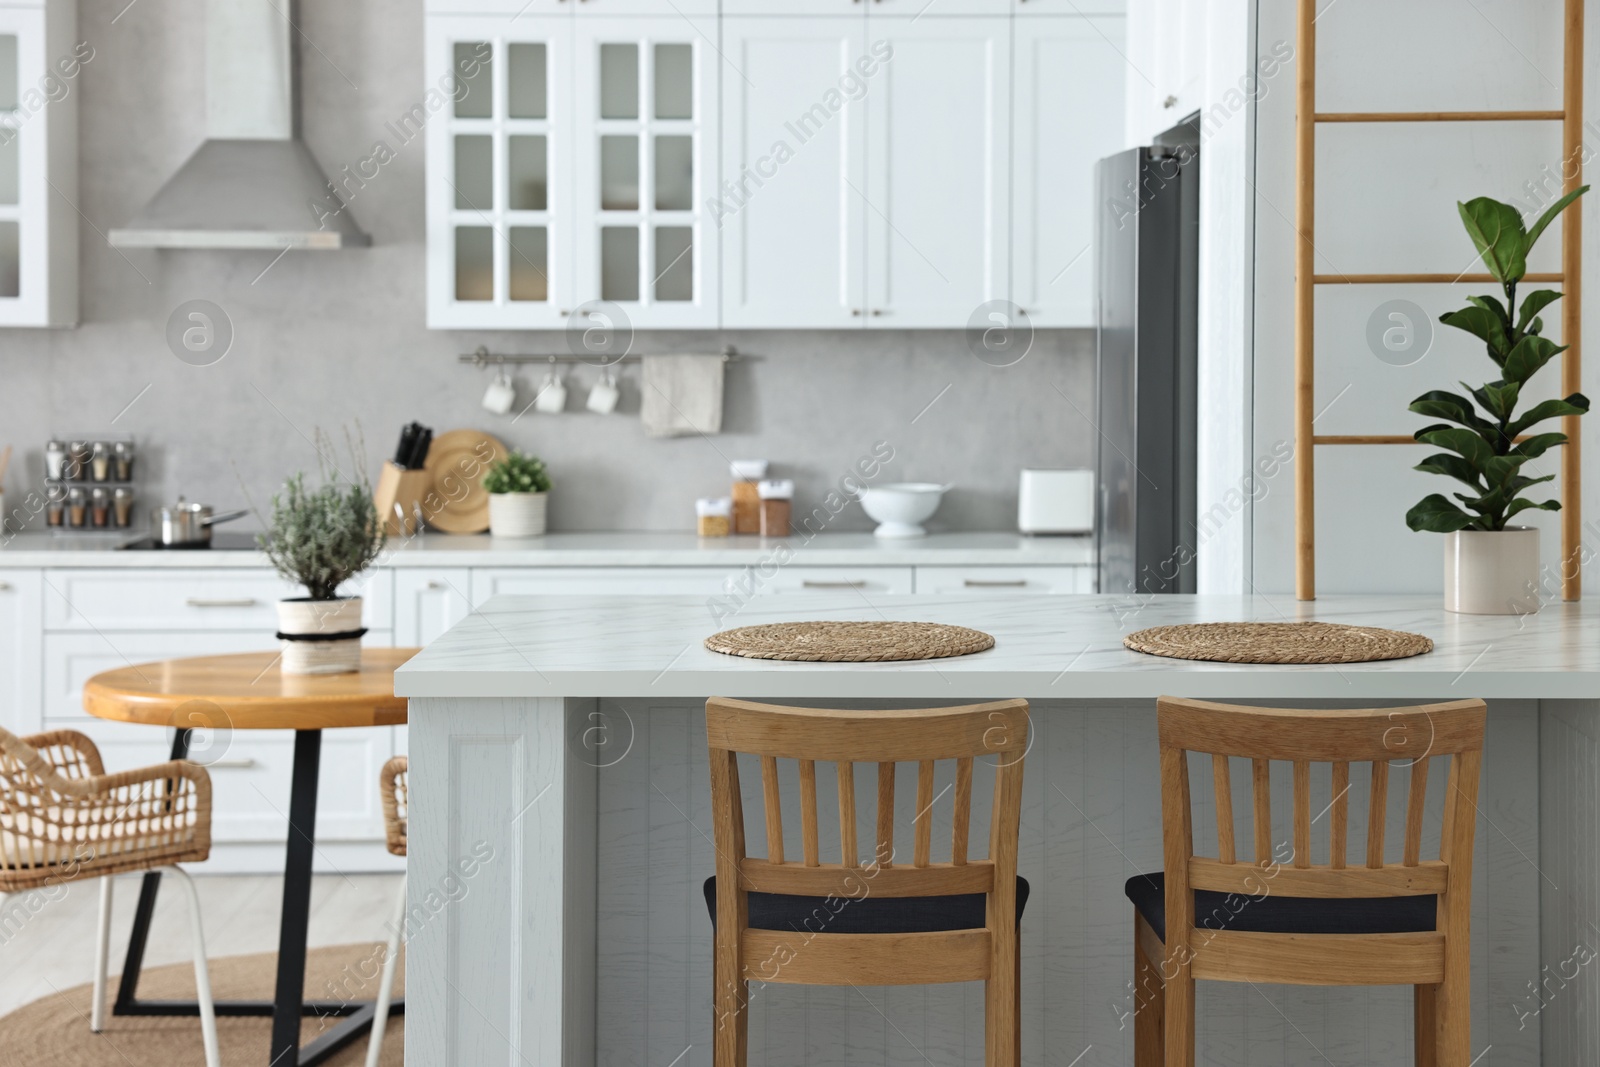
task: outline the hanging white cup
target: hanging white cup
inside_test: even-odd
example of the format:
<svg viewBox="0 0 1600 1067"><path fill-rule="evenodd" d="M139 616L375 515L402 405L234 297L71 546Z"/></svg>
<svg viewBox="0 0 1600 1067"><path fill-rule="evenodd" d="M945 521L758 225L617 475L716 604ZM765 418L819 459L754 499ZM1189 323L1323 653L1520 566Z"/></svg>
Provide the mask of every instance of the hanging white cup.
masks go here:
<svg viewBox="0 0 1600 1067"><path fill-rule="evenodd" d="M538 412L548 414L560 413L564 410L567 397L567 391L558 373L552 370L540 388L535 400L535 407Z"/></svg>
<svg viewBox="0 0 1600 1067"><path fill-rule="evenodd" d="M508 373L502 369L490 384L483 397L482 405L487 411L502 416L510 412L515 402L515 387Z"/></svg>
<svg viewBox="0 0 1600 1067"><path fill-rule="evenodd" d="M588 411L598 414L610 414L617 408L621 392L608 368L592 388L585 403Z"/></svg>

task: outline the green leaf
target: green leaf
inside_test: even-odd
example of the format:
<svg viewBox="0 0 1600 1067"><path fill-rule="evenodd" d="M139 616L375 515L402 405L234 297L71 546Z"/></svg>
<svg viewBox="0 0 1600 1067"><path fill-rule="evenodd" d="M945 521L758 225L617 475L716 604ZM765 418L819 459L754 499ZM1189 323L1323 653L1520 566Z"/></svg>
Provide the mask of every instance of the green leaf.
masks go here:
<svg viewBox="0 0 1600 1067"><path fill-rule="evenodd" d="M1585 185L1562 197L1548 208L1527 233L1524 254L1531 249L1547 227L1569 204L1588 191L1589 186Z"/></svg>
<svg viewBox="0 0 1600 1067"><path fill-rule="evenodd" d="M1461 456L1450 453L1439 453L1427 457L1413 468L1418 471L1456 478L1482 493L1487 489L1481 482L1481 474Z"/></svg>
<svg viewBox="0 0 1600 1067"><path fill-rule="evenodd" d="M1553 447L1563 444L1568 439L1564 433L1551 432L1536 435L1516 444L1512 450L1512 454L1526 460L1537 458Z"/></svg>
<svg viewBox="0 0 1600 1067"><path fill-rule="evenodd" d="M1432 494L1415 505L1407 512L1406 521L1409 528L1414 531L1439 532L1453 532L1472 526L1476 520L1440 494Z"/></svg>
<svg viewBox="0 0 1600 1067"><path fill-rule="evenodd" d="M1426 428L1415 435L1416 440L1452 451L1462 456L1477 470L1482 471L1488 462L1495 457L1490 445L1478 434L1469 430L1443 426Z"/></svg>
<svg viewBox="0 0 1600 1067"><path fill-rule="evenodd" d="M1531 333L1523 337L1511 351L1504 363L1505 380L1521 384L1526 382L1556 355L1565 350L1566 346L1558 345L1546 338Z"/></svg>
<svg viewBox="0 0 1600 1067"><path fill-rule="evenodd" d="M1503 319L1492 310L1481 306L1472 306L1441 315L1440 320L1443 324L1463 330L1478 337L1487 344L1491 358L1501 366L1512 347Z"/></svg>
<svg viewBox="0 0 1600 1067"><path fill-rule="evenodd" d="M1511 319L1505 305L1501 303L1499 299L1491 295L1467 296L1468 303L1493 312L1509 330Z"/></svg>
<svg viewBox="0 0 1600 1067"><path fill-rule="evenodd" d="M1533 509L1548 511L1559 511L1561 507L1559 501L1553 499L1542 502L1536 502L1525 499L1519 499L1512 502L1507 509L1505 518L1509 519L1522 511Z"/></svg>
<svg viewBox="0 0 1600 1067"><path fill-rule="evenodd" d="M1510 436L1517 437L1533 426L1550 418L1583 415L1589 410L1590 401L1582 393L1574 393L1563 399L1553 399L1540 402L1518 419L1507 426L1506 431Z"/></svg>
<svg viewBox="0 0 1600 1067"><path fill-rule="evenodd" d="M1471 401L1464 397L1444 390L1431 390L1410 403L1409 410L1416 414L1445 419L1473 429L1481 434L1491 432L1493 427L1477 414Z"/></svg>
<svg viewBox="0 0 1600 1067"><path fill-rule="evenodd" d="M1493 277L1504 284L1517 282L1526 272L1526 253L1529 241L1521 216L1515 207L1487 197L1479 197L1465 203L1457 203L1464 224L1481 258Z"/></svg>
<svg viewBox="0 0 1600 1067"><path fill-rule="evenodd" d="M1501 382L1488 383L1479 388L1470 390L1479 403L1499 421L1503 422L1508 420L1515 407L1520 391L1520 386L1513 382Z"/></svg>
<svg viewBox="0 0 1600 1067"><path fill-rule="evenodd" d="M1530 323L1536 321L1536 317L1540 311L1561 298L1562 292L1546 289L1529 292L1522 303L1516 328L1517 332L1527 332Z"/></svg>

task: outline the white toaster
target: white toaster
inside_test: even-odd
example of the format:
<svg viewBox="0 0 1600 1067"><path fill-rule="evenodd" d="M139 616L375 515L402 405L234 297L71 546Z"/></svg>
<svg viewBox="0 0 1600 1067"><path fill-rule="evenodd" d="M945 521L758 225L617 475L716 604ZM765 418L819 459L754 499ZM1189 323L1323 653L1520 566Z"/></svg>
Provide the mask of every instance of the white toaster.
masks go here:
<svg viewBox="0 0 1600 1067"><path fill-rule="evenodd" d="M1094 472L1086 469L1023 469L1020 476L1018 522L1018 531L1031 534L1086 534L1094 531Z"/></svg>

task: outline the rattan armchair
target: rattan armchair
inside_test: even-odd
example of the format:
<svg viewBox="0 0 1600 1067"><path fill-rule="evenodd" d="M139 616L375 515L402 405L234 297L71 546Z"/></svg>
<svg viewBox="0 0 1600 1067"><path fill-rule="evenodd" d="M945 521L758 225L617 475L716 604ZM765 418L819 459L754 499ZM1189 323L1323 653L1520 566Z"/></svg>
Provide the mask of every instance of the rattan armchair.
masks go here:
<svg viewBox="0 0 1600 1067"><path fill-rule="evenodd" d="M113 875L159 869L177 874L188 891L203 1037L208 1067L219 1067L216 1027L196 892L188 876L176 863L205 861L210 849L211 787L206 769L188 761L174 761L126 772L106 775L98 749L86 735L66 729L20 738L0 728L0 896L98 877L101 889L91 1030L99 1033L104 1027Z"/></svg>
<svg viewBox="0 0 1600 1067"><path fill-rule="evenodd" d="M392 855L407 856L408 760L407 756L397 756L387 761L380 774L380 792L385 821L387 848ZM387 1019L392 1001L393 983L405 923L406 891L403 883L392 919L384 966L369 1039L367 1067L378 1067Z"/></svg>

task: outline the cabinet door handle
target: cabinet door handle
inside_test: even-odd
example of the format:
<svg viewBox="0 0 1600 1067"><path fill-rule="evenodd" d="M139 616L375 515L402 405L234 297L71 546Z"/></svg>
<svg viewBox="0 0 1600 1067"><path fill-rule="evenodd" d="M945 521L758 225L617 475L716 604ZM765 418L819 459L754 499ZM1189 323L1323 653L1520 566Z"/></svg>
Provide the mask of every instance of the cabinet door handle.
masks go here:
<svg viewBox="0 0 1600 1067"><path fill-rule="evenodd" d="M831 581L808 579L802 579L802 588L863 588L867 583L863 580L841 580Z"/></svg>
<svg viewBox="0 0 1600 1067"><path fill-rule="evenodd" d="M858 308L851 308L851 315L858 317L862 315L863 313L862 309ZM860 2L860 0L855 0L855 2Z"/></svg>
<svg viewBox="0 0 1600 1067"><path fill-rule="evenodd" d="M876 308L872 309L870 314L875 317L884 315L887 313L885 309ZM875 2L881 2L881 0L875 0Z"/></svg>
<svg viewBox="0 0 1600 1067"><path fill-rule="evenodd" d="M239 758L235 759L220 759L206 763L200 764L209 770L222 769L247 769L257 765L257 761L252 758Z"/></svg>
<svg viewBox="0 0 1600 1067"><path fill-rule="evenodd" d="M1026 579L1008 580L990 580L964 579L963 583L964 587L979 588L1024 587L1029 583Z"/></svg>
<svg viewBox="0 0 1600 1067"><path fill-rule="evenodd" d="M435 580L430 580L426 582L426 588L429 590L442 590L447 588L447 583Z"/></svg>
<svg viewBox="0 0 1600 1067"><path fill-rule="evenodd" d="M8 582L0 581L0 591L8 591L12 589L12 585Z"/></svg>
<svg viewBox="0 0 1600 1067"><path fill-rule="evenodd" d="M258 601L254 598L211 599L191 597L186 599L186 606L197 608L238 608L255 606Z"/></svg>

